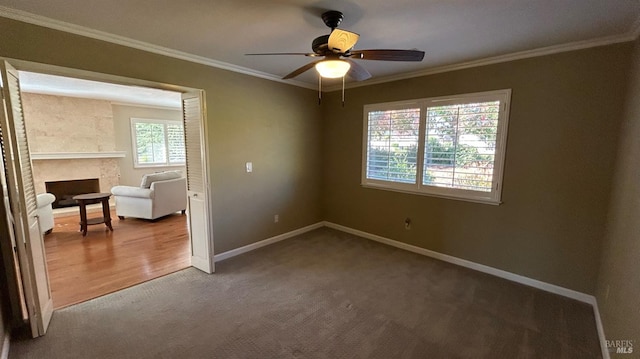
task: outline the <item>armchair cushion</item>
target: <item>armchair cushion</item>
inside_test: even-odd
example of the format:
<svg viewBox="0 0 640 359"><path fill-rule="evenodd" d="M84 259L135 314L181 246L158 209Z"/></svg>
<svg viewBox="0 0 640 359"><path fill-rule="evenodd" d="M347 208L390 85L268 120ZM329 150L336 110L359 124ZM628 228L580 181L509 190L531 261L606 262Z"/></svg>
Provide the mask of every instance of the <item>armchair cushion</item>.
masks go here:
<svg viewBox="0 0 640 359"><path fill-rule="evenodd" d="M112 194L115 196L138 197L136 198L153 198L153 191L148 188L142 188L130 186L114 186L111 190Z"/></svg>

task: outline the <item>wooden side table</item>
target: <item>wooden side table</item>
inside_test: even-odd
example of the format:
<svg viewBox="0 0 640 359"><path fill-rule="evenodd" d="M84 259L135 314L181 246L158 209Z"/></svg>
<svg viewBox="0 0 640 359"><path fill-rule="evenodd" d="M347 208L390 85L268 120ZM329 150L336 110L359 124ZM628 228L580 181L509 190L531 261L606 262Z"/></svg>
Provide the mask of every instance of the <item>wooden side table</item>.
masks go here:
<svg viewBox="0 0 640 359"><path fill-rule="evenodd" d="M90 193L74 196L73 199L77 201L80 209L80 223L82 235L86 236L88 225L92 225L104 223L108 227L110 231L113 231L111 221L109 203L110 193ZM87 204L100 203L102 204L103 216L95 218L87 219L86 206Z"/></svg>

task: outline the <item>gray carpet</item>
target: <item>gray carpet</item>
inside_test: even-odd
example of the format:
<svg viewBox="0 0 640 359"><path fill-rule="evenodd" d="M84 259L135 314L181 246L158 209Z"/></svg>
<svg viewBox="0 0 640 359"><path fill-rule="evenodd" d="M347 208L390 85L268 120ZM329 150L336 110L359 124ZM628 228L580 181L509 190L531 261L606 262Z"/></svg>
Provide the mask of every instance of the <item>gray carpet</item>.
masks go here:
<svg viewBox="0 0 640 359"><path fill-rule="evenodd" d="M44 337L32 340L13 340L9 358L386 358L601 358L593 313L589 305L336 231L323 228L219 263L215 275L207 275L194 269L188 269L109 295L55 312L48 334Z"/></svg>

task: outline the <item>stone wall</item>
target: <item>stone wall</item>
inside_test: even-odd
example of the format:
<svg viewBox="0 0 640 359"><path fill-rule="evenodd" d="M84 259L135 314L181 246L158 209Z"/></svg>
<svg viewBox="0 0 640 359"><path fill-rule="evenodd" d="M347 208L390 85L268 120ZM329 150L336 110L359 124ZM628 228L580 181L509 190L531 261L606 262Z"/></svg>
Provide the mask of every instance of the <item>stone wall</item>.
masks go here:
<svg viewBox="0 0 640 359"><path fill-rule="evenodd" d="M27 133L31 154L46 153L82 153L113 152L116 147L115 143L114 124L111 103L107 101L29 93L22 93L23 108ZM112 186L119 184L120 173L117 158L83 158L81 159L36 159L32 160L35 188L37 193L45 192L45 182L49 181L99 178L101 192L109 192Z"/></svg>

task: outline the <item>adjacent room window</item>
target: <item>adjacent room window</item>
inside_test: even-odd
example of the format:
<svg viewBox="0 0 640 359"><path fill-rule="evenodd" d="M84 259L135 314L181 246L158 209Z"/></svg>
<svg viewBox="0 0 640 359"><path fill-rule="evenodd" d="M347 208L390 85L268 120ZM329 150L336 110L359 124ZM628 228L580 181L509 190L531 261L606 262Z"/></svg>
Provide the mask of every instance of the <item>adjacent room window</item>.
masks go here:
<svg viewBox="0 0 640 359"><path fill-rule="evenodd" d="M181 121L146 119L131 118L132 139L134 154L134 165L137 167L160 166L185 165L185 157L184 129Z"/></svg>
<svg viewBox="0 0 640 359"><path fill-rule="evenodd" d="M510 94L510 89L487 92L390 103L366 105L364 109L364 137L362 185L371 187L489 203L500 203L501 186L506 140Z"/></svg>

